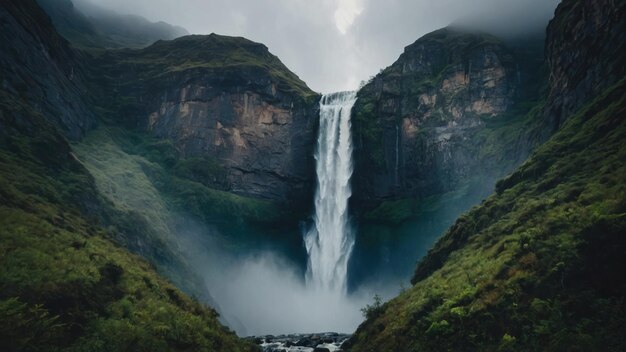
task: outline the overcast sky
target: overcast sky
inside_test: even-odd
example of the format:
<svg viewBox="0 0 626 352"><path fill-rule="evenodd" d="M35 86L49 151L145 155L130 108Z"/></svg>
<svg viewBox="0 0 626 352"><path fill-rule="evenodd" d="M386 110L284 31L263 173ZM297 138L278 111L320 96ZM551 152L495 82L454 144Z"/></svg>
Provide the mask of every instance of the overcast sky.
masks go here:
<svg viewBox="0 0 626 352"><path fill-rule="evenodd" d="M423 35L461 19L482 24L489 23L509 32L532 27L545 27L552 16L559 0L88 0L93 3L119 12L141 15L152 21L163 21L184 27L190 32L196 34L208 34L213 32L218 34L240 36L263 43L315 91L324 93L357 88L360 81L368 78L396 60L406 45L410 44Z"/></svg>

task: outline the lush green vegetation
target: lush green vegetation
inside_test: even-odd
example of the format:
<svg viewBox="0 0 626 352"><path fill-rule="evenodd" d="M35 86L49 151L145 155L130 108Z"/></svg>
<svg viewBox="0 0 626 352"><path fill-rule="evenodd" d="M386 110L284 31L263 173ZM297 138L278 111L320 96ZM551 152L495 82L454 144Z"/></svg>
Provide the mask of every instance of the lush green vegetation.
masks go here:
<svg viewBox="0 0 626 352"><path fill-rule="evenodd" d="M179 236L189 230L191 222L196 232L224 250L236 253L245 253L267 247L280 248L298 262L302 261L301 244L297 231L297 218L280 204L266 200L250 198L229 192L225 172L217 162L207 157L186 159L180 155L169 141L155 138L145 132L102 126L73 146L77 156L93 176L99 193L114 206L115 213L111 215L115 227L124 229L133 228L137 234L130 241L123 237L119 242L141 254L157 265L159 271L188 293L200 296L204 290L200 283L196 284L188 277L194 277L193 270L175 262L184 260L180 257L181 246Z"/></svg>
<svg viewBox="0 0 626 352"><path fill-rule="evenodd" d="M66 140L40 115L19 99L0 92L0 256L0 338L4 351L114 351L119 350L158 351L175 350L230 351L253 350L252 346L245 344L218 322L216 312L189 298L176 287L158 275L152 265L111 240L111 238L133 240L131 226L142 227L142 222L119 220L106 227L107 217L118 215L98 196L97 183L78 160Z"/></svg>
<svg viewBox="0 0 626 352"><path fill-rule="evenodd" d="M626 81L622 81L570 118L553 138L541 147L512 175L498 183L497 193L460 218L419 264L413 279L414 286L383 306L380 316L363 323L351 341L353 351L391 351L435 350L444 351L477 350L530 351L544 350L557 351L623 350L626 343L622 330L626 309L623 299L626 289L623 278L626 274L621 264L626 245L623 235L626 231L626 149L623 142L626 138Z"/></svg>
<svg viewBox="0 0 626 352"><path fill-rule="evenodd" d="M282 216L278 205L268 201L239 196L217 188L226 186L224 171L215 161L207 158L183 159L168 141L159 140L144 133L125 131L115 128L110 131L105 127L93 132L75 147L79 157L94 176L100 192L105 195L120 208L138 211L161 233L167 235L170 212L181 212L211 223L227 223L240 221L259 223L274 223Z"/></svg>

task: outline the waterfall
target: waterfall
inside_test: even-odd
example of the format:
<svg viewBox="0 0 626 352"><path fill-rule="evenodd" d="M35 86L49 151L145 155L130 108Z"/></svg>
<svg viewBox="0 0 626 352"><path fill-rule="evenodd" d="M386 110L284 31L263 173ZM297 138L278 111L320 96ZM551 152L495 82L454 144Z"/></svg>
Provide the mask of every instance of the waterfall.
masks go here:
<svg viewBox="0 0 626 352"><path fill-rule="evenodd" d="M316 162L317 188L315 198L315 209L314 224L305 235L305 243L309 258L307 273L307 284L313 288L345 293L346 287L348 262L354 243L349 222L348 205L348 200L351 195L350 179L353 171L352 156L351 124L350 119L351 111L356 99L356 92L341 92L322 96L320 103L320 124L315 158Z"/></svg>
<svg viewBox="0 0 626 352"><path fill-rule="evenodd" d="M395 186L399 186L399 146L400 134L399 127L400 126L396 125L396 131L395 152Z"/></svg>

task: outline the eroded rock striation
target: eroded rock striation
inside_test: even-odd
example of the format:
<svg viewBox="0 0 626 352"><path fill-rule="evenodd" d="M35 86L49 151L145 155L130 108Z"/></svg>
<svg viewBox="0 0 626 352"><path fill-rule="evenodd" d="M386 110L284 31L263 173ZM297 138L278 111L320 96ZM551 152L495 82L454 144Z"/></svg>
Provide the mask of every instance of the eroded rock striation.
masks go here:
<svg viewBox="0 0 626 352"><path fill-rule="evenodd" d="M546 46L546 59L550 69L550 94L548 100L547 116L552 123L554 130L558 128L569 116L604 90L617 82L626 72L626 52L623 45L626 41L626 27L623 20L626 16L626 5L623 1L604 0L600 1L565 1L557 8L555 17L548 26Z"/></svg>
<svg viewBox="0 0 626 352"><path fill-rule="evenodd" d="M517 103L521 100L527 74L521 70L514 52L495 37L448 27L427 35L408 46L398 60L372 79L359 91L354 122L356 151L355 194L361 204L375 204L383 200L407 197L420 197L447 192L458 188L461 181L481 174L491 178L503 172L499 165L504 153L491 153L490 149L504 150L503 144L519 144L518 135L510 135L510 140L496 140L488 136L494 125L505 125ZM530 146L522 145L514 155L507 155L509 159L522 160Z"/></svg>

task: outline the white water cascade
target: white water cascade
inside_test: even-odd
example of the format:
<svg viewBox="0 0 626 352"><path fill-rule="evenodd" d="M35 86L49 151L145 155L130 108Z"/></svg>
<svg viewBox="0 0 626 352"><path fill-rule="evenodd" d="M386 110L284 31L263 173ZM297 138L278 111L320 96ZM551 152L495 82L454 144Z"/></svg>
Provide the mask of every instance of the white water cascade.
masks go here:
<svg viewBox="0 0 626 352"><path fill-rule="evenodd" d="M351 129L350 115L353 106L356 101L356 92L341 92L322 96L320 104L320 122L317 149L315 156L316 161L317 187L315 198L315 209L314 224L305 235L305 243L309 258L307 273L307 284L313 288L342 293L346 291L348 261L353 248L354 242L349 222L348 207L348 200L351 195L350 179L353 171Z"/></svg>

